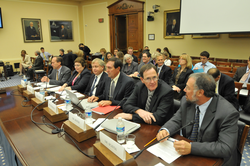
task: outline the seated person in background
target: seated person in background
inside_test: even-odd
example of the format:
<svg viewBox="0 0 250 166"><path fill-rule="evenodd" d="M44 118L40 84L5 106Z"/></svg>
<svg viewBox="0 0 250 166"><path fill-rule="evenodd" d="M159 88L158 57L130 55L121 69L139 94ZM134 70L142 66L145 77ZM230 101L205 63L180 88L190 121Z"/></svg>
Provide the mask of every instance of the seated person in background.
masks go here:
<svg viewBox="0 0 250 166"><path fill-rule="evenodd" d="M105 48L101 48L100 51L100 52L102 56L101 58L104 62L104 58L106 53L106 49Z"/></svg>
<svg viewBox="0 0 250 166"><path fill-rule="evenodd" d="M207 72L210 68L216 68L216 66L208 61L209 59L210 54L206 51L204 51L200 53L200 56L201 62L195 64L195 67L194 65L193 70L197 70L198 69L203 68L203 70L206 74Z"/></svg>
<svg viewBox="0 0 250 166"><path fill-rule="evenodd" d="M72 57L67 54L64 54L64 49L60 49L59 51L60 55L59 56L63 58L63 65L66 66L71 70L72 69L74 64L72 60Z"/></svg>
<svg viewBox="0 0 250 166"><path fill-rule="evenodd" d="M107 60L113 57L112 53L111 52L107 52L104 57L104 62L107 63Z"/></svg>
<svg viewBox="0 0 250 166"><path fill-rule="evenodd" d="M243 82L243 83L245 82L250 83L250 78L249 80L250 74L249 76L250 70L249 71L250 67L250 58L249 56L248 65L246 66L237 68L237 70L233 78L235 82L236 81L239 82Z"/></svg>
<svg viewBox="0 0 250 166"><path fill-rule="evenodd" d="M73 54L73 51L71 50L67 50L68 56L70 56L72 61L72 67L74 67L74 63L73 63L78 56L77 54Z"/></svg>
<svg viewBox="0 0 250 166"><path fill-rule="evenodd" d="M192 65L192 60L189 55L185 54L183 55L181 55L179 61L180 67L175 68L174 72L171 79L170 80L170 84L175 92L174 93L174 99L180 100L185 94L186 93L182 90L185 88L187 80L188 80L189 75L193 73L192 69L191 71Z"/></svg>
<svg viewBox="0 0 250 166"><path fill-rule="evenodd" d="M133 55L133 47L128 47L127 53L131 55L133 57L133 61L137 63L138 63L138 59L137 56Z"/></svg>
<svg viewBox="0 0 250 166"><path fill-rule="evenodd" d="M149 53L146 51L142 53L142 62L139 64L138 69L134 74L134 76L139 76L139 72L141 68L144 64L148 64L152 62L150 61L151 59L151 54L147 54Z"/></svg>
<svg viewBox="0 0 250 166"><path fill-rule="evenodd" d="M90 71L86 68L86 63L84 59L85 58L79 57L74 61L75 66L75 70L71 76L68 80L59 90L59 91L63 91L64 89L65 88L69 90L76 90L81 93L84 93L89 81L91 75Z"/></svg>
<svg viewBox="0 0 250 166"><path fill-rule="evenodd" d="M101 106L117 105L120 103L121 108L122 107L126 100L131 94L133 90L134 86L134 84L133 79L127 76L122 72L121 71L122 65L123 67L122 61L119 60L121 59L115 58L114 57L109 59L106 65L106 71L108 75L108 78L106 78L104 92L99 96L92 96L88 98L88 101L91 102L99 101L98 105Z"/></svg>
<svg viewBox="0 0 250 166"><path fill-rule="evenodd" d="M156 65L156 56L160 54L161 53L155 52L153 54L152 52L151 59L152 57L151 63L154 65Z"/></svg>
<svg viewBox="0 0 250 166"><path fill-rule="evenodd" d="M161 53L161 49L159 47L158 49L157 47L156 52Z"/></svg>
<svg viewBox="0 0 250 166"><path fill-rule="evenodd" d="M125 54L123 62L123 64L125 64L122 69L123 72L127 75L131 77L135 71L136 72L138 69L138 63L137 63L133 61L133 57L129 54Z"/></svg>
<svg viewBox="0 0 250 166"><path fill-rule="evenodd" d="M49 60L50 56L52 56L50 53L46 52L45 53L44 47L42 47L40 48L41 52L40 54L44 61L45 60L47 63Z"/></svg>
<svg viewBox="0 0 250 166"><path fill-rule="evenodd" d="M85 61L86 60L86 56L89 55L90 55L91 50L90 50L88 46L87 46L82 43L80 43L79 46L79 50L81 50L85 53L83 54L84 56Z"/></svg>
<svg viewBox="0 0 250 166"><path fill-rule="evenodd" d="M168 53L170 59L172 57L171 53L170 53L168 48L166 47L164 47L163 51Z"/></svg>
<svg viewBox="0 0 250 166"><path fill-rule="evenodd" d="M21 51L21 55L22 59L21 57L21 63L19 64L20 72L19 76L20 74L20 76L24 74L22 74L24 68L25 69L26 69L30 67L31 65L32 67L32 63L30 59L30 58L29 54L28 56L25 50L23 50Z"/></svg>
<svg viewBox="0 0 250 166"><path fill-rule="evenodd" d="M44 76L41 80L41 82L47 82L51 85L58 85L62 86L65 82L67 82L71 75L71 71L68 67L64 66L62 66L62 61L63 61L62 57L58 57L54 56L52 59L51 64L53 68L53 69L50 75L46 76Z"/></svg>
<svg viewBox="0 0 250 166"><path fill-rule="evenodd" d="M190 143L184 140L174 141L174 147L177 152L182 155L188 155L188 154L200 156L201 155L207 157L216 157L225 159L224 160L223 166L233 166L237 165L237 149L238 127L237 123L239 116L238 112L229 102L219 95L215 94L215 87L216 87L214 79L209 75L205 73L194 73L189 77L185 90L186 96L182 98L180 108L168 122L164 124L157 135L157 141L171 134L183 126L194 120L194 124L182 129L182 136L189 139L194 142ZM168 140L166 139L161 142Z"/></svg>
<svg viewBox="0 0 250 166"><path fill-rule="evenodd" d="M166 52L161 53L164 55L164 60L165 58L164 63L166 66L171 66L171 62L172 63L169 57L169 54Z"/></svg>
<svg viewBox="0 0 250 166"><path fill-rule="evenodd" d="M106 72L104 72L105 68L105 62L98 58L95 58L92 62L91 64L92 68L92 72L95 73L91 75L89 82L86 89L84 93L85 94L89 96L97 96L102 95L105 87L105 80L108 76Z"/></svg>
<svg viewBox="0 0 250 166"><path fill-rule="evenodd" d="M216 68L210 68L207 73L213 77L215 79L216 85L215 93L220 95L230 102L238 111L239 109L239 104L237 98L235 96L235 87L234 80L230 77L227 75L222 73Z"/></svg>
<svg viewBox="0 0 250 166"><path fill-rule="evenodd" d="M157 72L159 76L159 80L160 79L164 81L169 85L170 84L170 80L172 75L172 71L170 67L166 66L164 63L164 57L163 59L164 55L163 54L160 54L156 55L156 64Z"/></svg>
<svg viewBox="0 0 250 166"><path fill-rule="evenodd" d="M76 53L77 57L83 57L84 59L84 52L81 50L80 50Z"/></svg>
<svg viewBox="0 0 250 166"><path fill-rule="evenodd" d="M119 53L119 48L115 48L114 51L114 57L119 58L117 55L118 51Z"/></svg>
<svg viewBox="0 0 250 166"><path fill-rule="evenodd" d="M124 55L122 51L118 51L120 52L117 52L117 58L120 59L121 63L122 61L123 63Z"/></svg>
<svg viewBox="0 0 250 166"><path fill-rule="evenodd" d="M43 59L40 55L40 53L41 52L37 51L35 52L35 56L37 56L33 65L28 67L27 75L28 75L29 77L28 81L32 81L33 79L33 74L35 70L39 70L43 69Z"/></svg>
<svg viewBox="0 0 250 166"><path fill-rule="evenodd" d="M149 54L151 57L151 54L148 46L145 46L142 52L140 53L139 58L141 58L141 62L140 63L144 62L142 60L142 56L144 52L148 52L146 53Z"/></svg>
<svg viewBox="0 0 250 166"><path fill-rule="evenodd" d="M149 124L153 124L162 125L172 117L174 112L173 107L173 92L170 86L163 81L159 80L156 67L152 64L146 64L141 68L140 72L140 76L141 82L137 83L133 92L128 99L124 105L123 108L124 113L117 114L114 118L121 117L128 120L132 120L139 123L143 122Z"/></svg>

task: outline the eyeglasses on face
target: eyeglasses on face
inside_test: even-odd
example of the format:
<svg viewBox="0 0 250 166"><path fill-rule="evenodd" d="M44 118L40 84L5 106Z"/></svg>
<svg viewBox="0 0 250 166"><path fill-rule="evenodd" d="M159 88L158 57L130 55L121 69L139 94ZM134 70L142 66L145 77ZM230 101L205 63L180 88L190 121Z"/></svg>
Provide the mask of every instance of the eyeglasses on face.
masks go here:
<svg viewBox="0 0 250 166"><path fill-rule="evenodd" d="M151 80L156 81L159 79L158 76L156 76L152 77L151 78L149 77L144 79L145 82L151 82Z"/></svg>

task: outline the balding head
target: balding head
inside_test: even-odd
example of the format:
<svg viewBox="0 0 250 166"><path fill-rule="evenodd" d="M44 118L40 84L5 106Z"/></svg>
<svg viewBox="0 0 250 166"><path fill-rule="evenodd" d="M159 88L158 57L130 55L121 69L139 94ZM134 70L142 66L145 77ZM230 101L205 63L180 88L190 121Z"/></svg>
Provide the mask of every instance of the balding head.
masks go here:
<svg viewBox="0 0 250 166"><path fill-rule="evenodd" d="M216 68L212 68L208 70L207 74L211 75L214 79L216 82L220 79L221 72Z"/></svg>

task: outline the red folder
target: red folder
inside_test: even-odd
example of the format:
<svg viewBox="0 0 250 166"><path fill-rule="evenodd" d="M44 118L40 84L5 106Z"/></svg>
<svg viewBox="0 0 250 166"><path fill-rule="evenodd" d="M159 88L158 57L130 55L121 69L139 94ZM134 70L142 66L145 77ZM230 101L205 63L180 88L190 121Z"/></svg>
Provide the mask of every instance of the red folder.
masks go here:
<svg viewBox="0 0 250 166"><path fill-rule="evenodd" d="M117 107L116 110L117 109L121 108L120 107L119 105L118 107L117 106L105 106L103 107L97 107L92 109L92 111L98 114L106 114L114 110L115 108L115 107Z"/></svg>

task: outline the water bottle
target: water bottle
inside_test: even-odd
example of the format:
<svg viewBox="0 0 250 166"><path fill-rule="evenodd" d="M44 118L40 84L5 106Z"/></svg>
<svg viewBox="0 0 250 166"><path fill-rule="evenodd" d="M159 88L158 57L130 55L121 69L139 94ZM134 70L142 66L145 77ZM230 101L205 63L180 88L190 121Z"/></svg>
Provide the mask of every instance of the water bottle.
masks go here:
<svg viewBox="0 0 250 166"><path fill-rule="evenodd" d="M85 114L85 120L86 124L92 124L92 111L89 105L89 104L86 105Z"/></svg>
<svg viewBox="0 0 250 166"><path fill-rule="evenodd" d="M71 107L71 101L69 95L67 94L65 99L66 109L68 111L70 111Z"/></svg>
<svg viewBox="0 0 250 166"><path fill-rule="evenodd" d="M25 75L23 75L23 80L27 86L27 79Z"/></svg>
<svg viewBox="0 0 250 166"><path fill-rule="evenodd" d="M43 86L41 86L40 89L40 94L45 95L45 90Z"/></svg>
<svg viewBox="0 0 250 166"><path fill-rule="evenodd" d="M125 137L124 133L125 129L125 126L123 122L121 117L119 117L118 120L116 127L117 135L117 142L121 144L125 142Z"/></svg>

